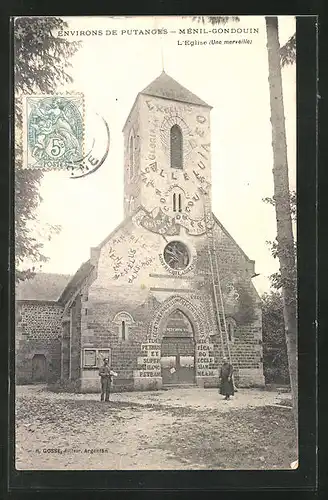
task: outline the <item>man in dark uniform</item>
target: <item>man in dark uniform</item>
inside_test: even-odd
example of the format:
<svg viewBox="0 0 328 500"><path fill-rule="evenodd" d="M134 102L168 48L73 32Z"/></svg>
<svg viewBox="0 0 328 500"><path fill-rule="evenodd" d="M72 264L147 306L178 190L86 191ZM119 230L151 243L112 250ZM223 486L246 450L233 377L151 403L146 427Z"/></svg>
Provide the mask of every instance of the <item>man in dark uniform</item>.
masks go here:
<svg viewBox="0 0 328 500"><path fill-rule="evenodd" d="M99 375L101 378L101 401L109 401L110 387L112 379L112 373L109 365L109 361L107 357L104 360L104 364L103 366L99 368Z"/></svg>

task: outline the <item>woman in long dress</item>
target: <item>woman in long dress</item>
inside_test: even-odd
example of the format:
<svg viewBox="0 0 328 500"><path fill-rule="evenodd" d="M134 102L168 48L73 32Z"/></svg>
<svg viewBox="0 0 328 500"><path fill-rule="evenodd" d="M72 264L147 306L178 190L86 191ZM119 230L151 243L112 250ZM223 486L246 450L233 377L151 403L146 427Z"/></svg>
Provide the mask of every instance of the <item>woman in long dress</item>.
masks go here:
<svg viewBox="0 0 328 500"><path fill-rule="evenodd" d="M234 395L233 372L233 367L228 361L226 357L224 357L223 360L223 364L220 371L220 394L224 395L225 396L224 400L229 400L231 395L232 396Z"/></svg>

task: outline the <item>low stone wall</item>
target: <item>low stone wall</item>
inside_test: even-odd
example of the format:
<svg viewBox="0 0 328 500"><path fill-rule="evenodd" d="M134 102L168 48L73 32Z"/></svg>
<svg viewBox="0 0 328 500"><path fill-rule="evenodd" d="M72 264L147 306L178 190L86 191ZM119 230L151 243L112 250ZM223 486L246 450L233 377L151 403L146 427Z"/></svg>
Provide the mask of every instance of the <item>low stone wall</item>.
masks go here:
<svg viewBox="0 0 328 500"><path fill-rule="evenodd" d="M209 388L218 387L219 385L219 377L217 376L196 376L196 385L201 388Z"/></svg>
<svg viewBox="0 0 328 500"><path fill-rule="evenodd" d="M132 379L125 379L117 377L119 378L114 378L111 388L111 392L123 392L127 391L131 392L136 391L149 391L160 390L163 388L162 377L135 377ZM241 388L258 387L264 387L265 385L263 374L260 369L241 369L239 372L239 376L238 381L235 380L236 385ZM97 371L88 371L80 380L80 392L85 393L100 393L100 378ZM205 377L196 376L196 386L200 388L219 388L220 384L220 379L216 376L203 376Z"/></svg>
<svg viewBox="0 0 328 500"><path fill-rule="evenodd" d="M158 390L162 388L162 377L136 377L135 376L134 381L133 390L137 391Z"/></svg>

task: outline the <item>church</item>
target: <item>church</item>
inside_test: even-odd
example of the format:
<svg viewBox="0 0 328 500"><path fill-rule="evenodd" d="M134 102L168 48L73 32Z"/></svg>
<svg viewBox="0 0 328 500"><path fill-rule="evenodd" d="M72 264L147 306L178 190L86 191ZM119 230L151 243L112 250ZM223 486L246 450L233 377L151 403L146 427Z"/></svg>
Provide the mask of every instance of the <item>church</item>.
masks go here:
<svg viewBox="0 0 328 500"><path fill-rule="evenodd" d="M242 387L263 386L262 321L260 299L252 282L255 275L254 265L212 212L211 203L211 151L210 106L164 72L138 94L124 126L124 221L96 247L90 249L90 259L81 265L74 276L38 274L31 280L18 284L16 291L16 383L21 384L38 383L59 383L65 389L80 392L98 392L100 387L98 369L104 357L109 358L111 367L117 374L113 383L113 390L153 390L177 386L218 387L219 371L223 356L229 357L234 367L236 385Z"/></svg>

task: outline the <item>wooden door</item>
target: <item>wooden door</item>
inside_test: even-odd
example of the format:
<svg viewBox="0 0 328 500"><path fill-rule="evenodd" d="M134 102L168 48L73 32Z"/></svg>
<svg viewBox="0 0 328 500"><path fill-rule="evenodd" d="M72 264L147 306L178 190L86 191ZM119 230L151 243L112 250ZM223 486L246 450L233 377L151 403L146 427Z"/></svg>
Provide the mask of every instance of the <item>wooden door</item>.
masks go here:
<svg viewBox="0 0 328 500"><path fill-rule="evenodd" d="M46 359L44 355L42 354L35 354L32 360L32 376L33 382L45 382L46 380Z"/></svg>
<svg viewBox="0 0 328 500"><path fill-rule="evenodd" d="M195 381L194 358L194 344L193 339L187 338L180 338L176 339L172 338L163 338L161 354L161 368L163 384L165 385L186 384L191 384Z"/></svg>

